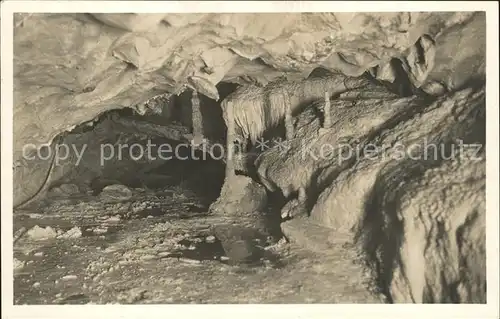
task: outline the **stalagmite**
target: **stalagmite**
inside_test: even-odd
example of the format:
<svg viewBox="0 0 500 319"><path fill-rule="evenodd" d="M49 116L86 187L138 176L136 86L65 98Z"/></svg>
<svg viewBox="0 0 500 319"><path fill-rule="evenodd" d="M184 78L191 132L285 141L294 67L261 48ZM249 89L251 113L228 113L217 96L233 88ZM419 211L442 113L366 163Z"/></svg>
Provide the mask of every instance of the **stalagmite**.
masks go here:
<svg viewBox="0 0 500 319"><path fill-rule="evenodd" d="M204 138L203 135L203 121L201 112L200 107L200 101L197 93L194 89L192 92L191 104L192 102L192 117L193 135L192 144L194 145L198 145L202 144Z"/></svg>
<svg viewBox="0 0 500 319"><path fill-rule="evenodd" d="M289 94L287 90L283 90L283 96L285 104L285 121L286 139L289 140L293 139L294 133L293 121L292 112L293 112Z"/></svg>
<svg viewBox="0 0 500 319"><path fill-rule="evenodd" d="M305 188L304 187L300 187L298 190L298 199L299 203L305 203L307 199L306 196Z"/></svg>
<svg viewBox="0 0 500 319"><path fill-rule="evenodd" d="M323 128L325 129L329 129L331 126L331 118L330 107L331 109L330 96L328 91L326 92L325 93L325 98L324 113L324 117Z"/></svg>
<svg viewBox="0 0 500 319"><path fill-rule="evenodd" d="M307 211L306 204L307 200L305 187L300 187L298 190L297 198L294 198L284 205L281 211L281 219L288 219L300 216L307 216L308 212Z"/></svg>

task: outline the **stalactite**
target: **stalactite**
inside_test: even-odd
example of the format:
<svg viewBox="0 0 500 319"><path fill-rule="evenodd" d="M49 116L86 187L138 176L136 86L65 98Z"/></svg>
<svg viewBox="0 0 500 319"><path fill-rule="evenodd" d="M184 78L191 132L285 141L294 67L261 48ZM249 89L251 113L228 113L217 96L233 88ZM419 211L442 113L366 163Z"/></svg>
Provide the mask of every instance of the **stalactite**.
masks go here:
<svg viewBox="0 0 500 319"><path fill-rule="evenodd" d="M285 104L285 121L286 139L289 140L293 139L294 133L293 121L292 112L292 107L289 94L288 94L287 90L283 90L283 96Z"/></svg>
<svg viewBox="0 0 500 319"><path fill-rule="evenodd" d="M227 154L226 159L226 179L230 178L235 175L234 156L234 152L235 130L235 123L233 111L233 107L232 102L228 102L226 110L227 121L226 126L227 124L227 135L226 139L227 145L226 150Z"/></svg>
<svg viewBox="0 0 500 319"><path fill-rule="evenodd" d="M203 136L203 121L201 112L200 107L200 101L198 95L198 94L194 89L192 92L191 104L192 102L192 117L193 135L193 139L192 141L194 145L198 145L202 143L204 137Z"/></svg>
<svg viewBox="0 0 500 319"><path fill-rule="evenodd" d="M330 95L336 95L351 90L362 88L371 85L370 81L361 77L357 78L351 78L338 74L333 75L291 82L280 80L269 83L266 87L260 87L253 85L243 86L224 99L235 103L233 112L236 124L235 130L242 138L247 139L253 144L269 129L275 127L284 121L288 130L287 133L287 138L293 137L293 130L291 115L297 111L303 106L325 98L325 91L328 91Z"/></svg>
<svg viewBox="0 0 500 319"><path fill-rule="evenodd" d="M325 93L325 98L324 113L324 117L323 128L328 129L331 127L331 115L330 108L331 110L330 96L328 91L326 92Z"/></svg>

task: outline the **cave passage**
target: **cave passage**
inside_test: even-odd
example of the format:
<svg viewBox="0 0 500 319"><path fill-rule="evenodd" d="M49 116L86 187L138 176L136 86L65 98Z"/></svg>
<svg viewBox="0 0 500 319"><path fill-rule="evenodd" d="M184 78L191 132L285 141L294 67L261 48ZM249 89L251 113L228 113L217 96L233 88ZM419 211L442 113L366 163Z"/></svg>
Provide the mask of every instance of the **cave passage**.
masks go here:
<svg viewBox="0 0 500 319"><path fill-rule="evenodd" d="M84 157L74 173L52 182L49 189L57 188L62 184L72 183L91 189L93 196L98 196L106 186L114 184L121 184L131 189L140 189L152 191L176 187L195 194L206 206L215 200L219 194L224 178L224 162L201 149L192 147L187 139L177 140L162 136L162 129L171 124L178 127L181 133L187 132L191 129L181 125L181 118L167 119L161 115L140 115L130 109L108 111L99 117L90 129L86 124L79 126L69 133L66 139L70 141L88 141L92 140L107 142L103 144L87 144L86 152L99 154L100 168L94 156ZM140 131L142 127L146 127L146 133Z"/></svg>
<svg viewBox="0 0 500 319"><path fill-rule="evenodd" d="M19 15L15 21L14 156L14 304L157 303L484 303L486 299L485 112L485 12L393 13L264 14L217 14L189 16L126 14ZM25 154L25 145L35 146Z"/></svg>

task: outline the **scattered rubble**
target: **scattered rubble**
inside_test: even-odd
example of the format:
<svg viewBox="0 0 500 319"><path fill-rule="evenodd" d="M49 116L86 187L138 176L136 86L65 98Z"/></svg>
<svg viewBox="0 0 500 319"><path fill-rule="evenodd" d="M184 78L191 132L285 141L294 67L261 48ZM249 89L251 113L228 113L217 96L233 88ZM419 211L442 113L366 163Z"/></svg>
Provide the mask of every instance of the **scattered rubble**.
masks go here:
<svg viewBox="0 0 500 319"><path fill-rule="evenodd" d="M53 239L57 237L57 233L52 227L48 226L43 228L37 225L36 225L25 233L32 240L38 241L43 240Z"/></svg>
<svg viewBox="0 0 500 319"><path fill-rule="evenodd" d="M82 232L78 226L75 226L66 232L61 235L60 235L56 238L67 239L74 239L79 238L82 236Z"/></svg>
<svg viewBox="0 0 500 319"><path fill-rule="evenodd" d="M25 262L20 260L16 258L13 258L13 267L14 271L18 271L19 270L25 266Z"/></svg>
<svg viewBox="0 0 500 319"><path fill-rule="evenodd" d="M104 201L111 201L109 202L118 201L124 201L128 200L132 197L133 193L129 188L123 185L114 184L116 185L111 185L104 187L104 188L100 194L100 198Z"/></svg>

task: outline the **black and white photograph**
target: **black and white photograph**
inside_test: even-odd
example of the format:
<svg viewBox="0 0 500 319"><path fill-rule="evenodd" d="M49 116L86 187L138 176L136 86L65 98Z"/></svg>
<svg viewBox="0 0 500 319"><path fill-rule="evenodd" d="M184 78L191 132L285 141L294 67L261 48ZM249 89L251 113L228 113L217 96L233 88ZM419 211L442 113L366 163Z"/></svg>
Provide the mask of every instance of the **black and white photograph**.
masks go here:
<svg viewBox="0 0 500 319"><path fill-rule="evenodd" d="M449 2L437 3L402 2L230 1L3 1L2 6L2 300L12 312L4 318L16 318L15 309L24 309L22 318L53 317L46 306L30 312L23 306L109 305L108 317L122 305L276 305L266 315L276 319L285 305L304 305L285 316L289 318L309 318L306 306L333 305L321 316L332 317L336 305L351 305L346 314L381 305L410 304L465 304L478 307L466 315L498 319L498 2ZM465 309L424 314L446 318ZM67 310L69 316L94 316L80 307L77 314ZM417 307L406 314L422 317Z"/></svg>

